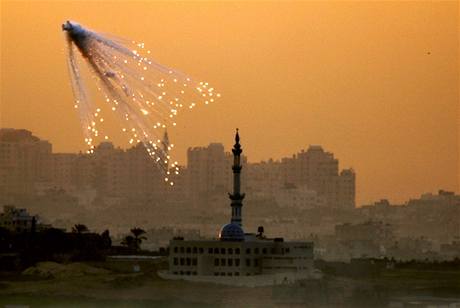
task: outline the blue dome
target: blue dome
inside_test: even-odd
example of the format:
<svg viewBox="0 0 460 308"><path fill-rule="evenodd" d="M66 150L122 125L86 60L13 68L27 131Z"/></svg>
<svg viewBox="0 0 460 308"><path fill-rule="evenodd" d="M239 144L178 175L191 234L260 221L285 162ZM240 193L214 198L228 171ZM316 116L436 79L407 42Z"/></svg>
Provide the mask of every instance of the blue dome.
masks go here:
<svg viewBox="0 0 460 308"><path fill-rule="evenodd" d="M244 232L242 228L238 225L233 223L230 223L223 226L219 234L219 236L220 240L227 241L243 241L244 239Z"/></svg>

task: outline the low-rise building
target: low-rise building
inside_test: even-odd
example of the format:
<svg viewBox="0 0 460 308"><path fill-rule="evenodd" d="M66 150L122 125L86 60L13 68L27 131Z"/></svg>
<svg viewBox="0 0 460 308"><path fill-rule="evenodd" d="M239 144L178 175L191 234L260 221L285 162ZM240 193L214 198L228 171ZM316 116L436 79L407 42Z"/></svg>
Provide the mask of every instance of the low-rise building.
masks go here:
<svg viewBox="0 0 460 308"><path fill-rule="evenodd" d="M28 232L32 231L36 228L38 221L38 216L33 216L28 213L26 209L22 208L17 208L13 206L4 206L3 213L0 213L0 227L7 229L14 232Z"/></svg>

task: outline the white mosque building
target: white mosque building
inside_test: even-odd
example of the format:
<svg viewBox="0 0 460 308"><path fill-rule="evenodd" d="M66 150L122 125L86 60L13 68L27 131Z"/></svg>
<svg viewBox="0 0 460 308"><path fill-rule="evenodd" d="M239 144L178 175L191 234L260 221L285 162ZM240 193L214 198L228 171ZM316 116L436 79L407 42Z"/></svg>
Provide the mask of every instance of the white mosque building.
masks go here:
<svg viewBox="0 0 460 308"><path fill-rule="evenodd" d="M243 230L242 205L245 194L240 192L240 176L242 168L240 158L242 151L238 129L235 138L235 144L232 150L234 158L233 167L233 193L229 194L232 212L230 223L222 226L218 239L202 240L187 240L183 238L175 238L170 241L169 250L169 271L159 272L160 276L169 279L179 279L212 282L237 285L262 285L273 284L300 279L311 278L316 275L313 268L313 242L285 241L281 238L268 238L264 236L262 226L257 233L247 233Z"/></svg>

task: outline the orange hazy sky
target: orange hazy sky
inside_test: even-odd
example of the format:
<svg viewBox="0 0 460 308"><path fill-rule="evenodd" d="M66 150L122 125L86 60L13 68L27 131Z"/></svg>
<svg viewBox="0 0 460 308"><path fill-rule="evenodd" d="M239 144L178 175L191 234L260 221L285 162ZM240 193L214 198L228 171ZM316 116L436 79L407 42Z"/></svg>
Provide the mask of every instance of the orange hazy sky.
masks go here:
<svg viewBox="0 0 460 308"><path fill-rule="evenodd" d="M206 2L50 1L1 1L1 86L0 127L27 128L38 136L52 142L55 152L74 152L85 149L83 139L73 101L66 64L62 22L71 19L100 32L142 41L151 49L157 61L185 72L197 79L208 81L222 93L222 99L213 105L192 112L182 117L182 123L171 134L177 146L176 153L179 162L184 163L187 146L207 145L211 141L220 141L230 148L235 126L240 128L245 153L250 162L288 156L312 144L320 144L339 158L341 168L353 167L357 173L357 202L361 205L384 197L398 203L428 191L434 192L441 188L458 191L459 171L459 2Z"/></svg>

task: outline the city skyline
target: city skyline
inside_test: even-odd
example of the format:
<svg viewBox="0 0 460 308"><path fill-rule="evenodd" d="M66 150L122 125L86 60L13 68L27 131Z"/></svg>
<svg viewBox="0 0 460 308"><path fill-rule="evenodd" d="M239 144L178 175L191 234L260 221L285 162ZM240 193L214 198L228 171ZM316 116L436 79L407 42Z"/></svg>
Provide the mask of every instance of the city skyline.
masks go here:
<svg viewBox="0 0 460 308"><path fill-rule="evenodd" d="M61 23L70 18L80 21L90 27L121 36L143 39L160 61L210 81L222 94L221 102L182 116L176 130L170 132L178 162L184 162L186 147L205 144L211 140L222 140L228 149L226 136L236 125L245 131L245 141L252 145L247 152L249 159L256 161L286 157L311 144L320 144L340 157L343 165L357 170L358 204L385 198L399 202L425 191L435 191L441 188L458 191L458 26L458 2L430 3L296 3L288 5L267 4L262 7L250 3L202 4L190 3L181 6L163 3L152 4L138 3L132 5L88 2L84 8L76 3L34 2L2 2L2 36L8 44L2 44L2 69L0 126L31 129L36 134L52 141L58 152L75 152L85 149L73 103L65 65L63 37L60 28ZM113 15L117 19L137 20L138 23L112 22ZM32 77L31 72L39 72L40 78ZM115 136L114 144L123 144ZM251 16L259 16L256 24ZM183 20L179 27L174 20ZM26 41L34 46L33 53Z"/></svg>
<svg viewBox="0 0 460 308"><path fill-rule="evenodd" d="M306 188L306 193L317 192L330 190L326 187L322 188L311 182L305 178L306 175L302 175L299 168L303 168L301 162L295 163L297 161L307 157L311 151L316 152L317 149L327 159L331 159L332 165L320 172L326 172L320 176L324 181L324 176L329 173L328 169L332 167L331 171L337 168L336 173L338 174L352 172L353 176L353 207L357 208L371 204L377 204L383 200L391 202L393 204L405 204L411 200L416 199L424 195L446 190L446 187L440 187L427 191L420 191L415 195L402 200L395 200L384 196L378 199L360 201L359 194L359 189L355 183L355 177L359 179L359 174L353 168L349 168L340 163L340 157L334 158L334 152L326 148L323 149L322 145L309 145L308 147L300 150L288 156L276 159L272 159L261 161L253 161L243 154L244 164L249 165L249 170L246 170L249 175L245 175L243 185L250 183L252 192L260 191L269 191L273 189L279 193L283 182L287 185L297 185L300 193ZM209 160L222 172L219 177L212 180L217 187L221 185L230 187L230 182L224 179L229 178L225 163L230 164L228 160L231 155L230 147L224 146L223 142L214 141L204 145L196 145L188 147L186 151L186 159L183 163L179 164L181 171L198 173L206 177L206 174L201 173L207 169L205 160ZM53 143L46 139L41 138L28 130L22 129L0 128L0 133L6 133L11 130L12 136L7 138L36 138L37 145L41 144L41 146L59 159L64 159L68 165L70 158L79 154L93 156L100 152L113 151L113 153L127 153L131 151L139 152L139 146L143 149L142 143L135 144L128 147L121 147L110 141L103 141L96 145L95 153L91 154L85 151L73 152L57 152L54 150ZM188 189L194 191L204 193L199 187L206 182L205 178L196 178L195 180L202 183L196 183ZM289 195L282 194L283 201L276 197L276 202L289 203L296 202L292 200L296 195ZM161 174L160 168L155 168L152 161L151 168L151 176L154 178ZM188 196L191 205L198 200L192 194ZM162 191L165 187L151 187L157 190ZM173 199L184 197L181 193ZM63 185L64 183L57 182L56 184ZM124 190L119 187L114 190ZM326 204L333 202L330 199ZM155 186L161 184L160 180ZM194 166L190 169L190 163ZM328 184L332 179L328 178ZM313 162L318 165L319 161ZM46 168L42 166L37 166L41 168ZM179 178L183 176L181 172ZM275 197L270 194L270 198ZM64 166L58 164L61 168ZM165 135L166 140L169 138ZM254 186L254 183L259 183ZM211 188L210 193L213 193Z"/></svg>
<svg viewBox="0 0 460 308"><path fill-rule="evenodd" d="M109 307L365 307L460 306L460 1L378 1L296 0L292 1L46 0L0 0L0 306Z"/></svg>

